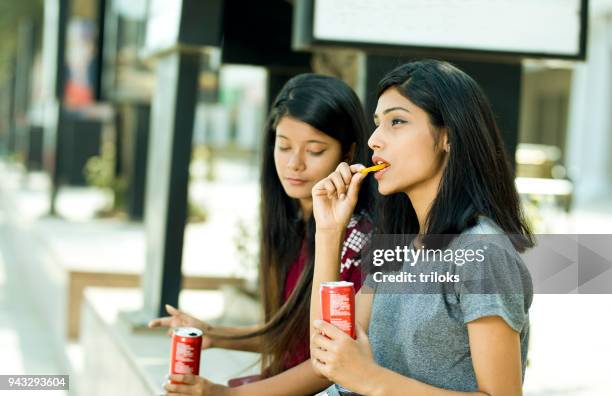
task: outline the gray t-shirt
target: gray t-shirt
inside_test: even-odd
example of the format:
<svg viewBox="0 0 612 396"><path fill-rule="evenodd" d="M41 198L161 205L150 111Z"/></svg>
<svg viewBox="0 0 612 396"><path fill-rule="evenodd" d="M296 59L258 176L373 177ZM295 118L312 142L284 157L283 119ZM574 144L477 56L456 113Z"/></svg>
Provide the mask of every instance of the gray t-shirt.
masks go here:
<svg viewBox="0 0 612 396"><path fill-rule="evenodd" d="M482 248L484 262L459 265L452 263L418 263L410 267L406 262L402 270L412 271L425 268L421 264L430 266L433 272L458 274L462 280L477 280L476 285L490 291L477 294L463 284L439 283L439 293L431 289L432 283L425 293L405 291L411 286L377 282L369 274L364 284L375 290L369 326L369 337L373 353L377 364L403 375L440 388L459 391L478 391L470 352L467 323L486 316L499 316L513 329L520 334L523 379L526 365L529 333L529 319L528 312L533 296L533 287L529 272L508 238L492 220L480 216L478 223L455 238L447 248L476 250ZM333 386L325 391L330 396L338 395L337 387Z"/></svg>

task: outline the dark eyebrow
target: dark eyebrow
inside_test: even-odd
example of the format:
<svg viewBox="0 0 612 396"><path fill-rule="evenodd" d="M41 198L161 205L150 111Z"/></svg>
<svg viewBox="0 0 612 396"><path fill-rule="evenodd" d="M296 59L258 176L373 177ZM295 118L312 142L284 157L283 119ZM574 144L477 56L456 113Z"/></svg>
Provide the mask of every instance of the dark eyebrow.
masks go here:
<svg viewBox="0 0 612 396"><path fill-rule="evenodd" d="M392 111L401 110L410 113L410 112L408 109L401 107L398 106L396 107L389 108L383 111L382 114L385 115ZM377 119L378 117L377 113L373 115L374 119Z"/></svg>
<svg viewBox="0 0 612 396"><path fill-rule="evenodd" d="M315 143L322 144L327 146L328 144L328 143L323 141L317 140L309 140L305 143ZM278 134L277 132L276 136L282 138L289 140L290 140L289 138L281 134Z"/></svg>

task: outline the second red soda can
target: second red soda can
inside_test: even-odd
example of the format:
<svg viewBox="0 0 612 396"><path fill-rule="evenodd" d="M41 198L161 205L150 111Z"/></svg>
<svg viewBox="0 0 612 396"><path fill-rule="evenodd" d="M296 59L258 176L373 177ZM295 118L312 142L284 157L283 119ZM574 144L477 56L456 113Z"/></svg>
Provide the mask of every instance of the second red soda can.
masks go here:
<svg viewBox="0 0 612 396"><path fill-rule="evenodd" d="M356 338L355 317L355 292L352 282L341 281L339 282L323 282L320 287L321 307L321 314L323 320L336 326L346 333L354 339Z"/></svg>

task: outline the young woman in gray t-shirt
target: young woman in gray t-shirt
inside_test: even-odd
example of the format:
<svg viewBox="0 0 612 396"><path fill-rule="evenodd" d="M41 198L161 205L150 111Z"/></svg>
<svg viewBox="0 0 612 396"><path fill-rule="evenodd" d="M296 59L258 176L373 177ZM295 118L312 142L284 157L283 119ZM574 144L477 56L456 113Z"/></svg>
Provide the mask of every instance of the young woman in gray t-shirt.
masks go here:
<svg viewBox="0 0 612 396"><path fill-rule="evenodd" d="M388 73L379 84L378 102L374 117L376 128L368 143L373 152L373 164L385 163L387 167L375 173L381 200L381 210L377 225L379 234L415 234L413 249L479 250L483 260L476 265L439 262L429 263L436 272L446 275L447 282L431 281L427 290L405 283L402 288L383 280L381 274L370 276L356 298L357 340L353 339L329 323L320 321L319 289L321 282L337 280L342 236L357 200L359 188L366 175L361 172L363 165L342 163L331 175L313 187L313 209L316 222L315 272L311 297L311 361L316 371L337 384L322 394L335 395L351 392L367 395L521 395L526 358L529 327L528 313L533 293L530 275L518 254L533 245L533 237L523 217L509 162L490 105L477 83L465 73L446 62L427 60L405 64ZM467 281L460 285L447 281L455 277ZM401 270L416 268L405 263ZM444 239L434 235L450 235Z"/></svg>

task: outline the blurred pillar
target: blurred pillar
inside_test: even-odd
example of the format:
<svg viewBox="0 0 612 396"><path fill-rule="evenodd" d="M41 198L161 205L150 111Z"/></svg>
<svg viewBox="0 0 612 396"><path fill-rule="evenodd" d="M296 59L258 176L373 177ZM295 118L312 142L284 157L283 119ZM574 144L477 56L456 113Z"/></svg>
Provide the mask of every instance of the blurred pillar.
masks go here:
<svg viewBox="0 0 612 396"><path fill-rule="evenodd" d="M16 135L15 118L16 92L16 65L15 67L16 62L14 58L11 59L10 76L7 83L8 87L7 126L7 151L10 155L15 154L16 148Z"/></svg>
<svg viewBox="0 0 612 396"><path fill-rule="evenodd" d="M127 182L127 189L124 196L128 218L135 221L141 221L144 217L144 204L147 152L148 145L151 93L136 84L144 79L140 75L136 78L118 77L126 74L128 69L132 72L140 67L137 59L121 60L121 51L126 50L126 42L135 45L136 38L134 33L126 34L125 25L128 21L121 10L136 10L129 23L143 28L146 22L146 2L134 2L130 0L111 0L100 2L101 26L103 26L100 62L101 68L100 89L99 89L101 100L111 104L115 110L115 176Z"/></svg>
<svg viewBox="0 0 612 396"><path fill-rule="evenodd" d="M61 160L61 155L58 155L60 133L59 133L62 109L61 99L63 95L64 71L64 61L66 28L68 16L68 0L45 0L44 5L43 58L43 65L42 70L43 74L42 99L44 108L43 113L43 164L46 171L50 174L51 180L50 205L50 215L56 215L55 206L62 167Z"/></svg>
<svg viewBox="0 0 612 396"><path fill-rule="evenodd" d="M588 58L585 63L576 63L571 90L565 163L570 178L574 184L574 201L577 206L584 206L597 201L608 200L612 197L612 120L612 42L612 2L600 3L592 2L589 24Z"/></svg>
<svg viewBox="0 0 612 396"><path fill-rule="evenodd" d="M104 120L87 113L84 109L92 104L98 96L96 90L99 84L97 64L87 65L88 80L92 77L91 86L77 84L67 69L71 66L70 56L66 57L66 49L69 44L71 49L79 48L81 44L67 43L67 29L74 14L71 10L71 6L75 6L75 12L82 10L85 4L92 5L93 11L104 6L104 0L49 0L44 2L43 67L43 99L44 104L43 127L43 160L44 168L50 175L51 181L50 204L50 215L56 215L56 200L61 183L84 185L83 169L87 160L100 152L100 133ZM96 44L92 43L95 50L91 56L95 59L99 56ZM100 15L92 16L86 18L104 18ZM71 30L72 34L78 34L78 30ZM95 24L99 27L103 19Z"/></svg>
<svg viewBox="0 0 612 396"><path fill-rule="evenodd" d="M142 281L144 298L142 310L121 315L136 327L145 326L151 318L165 314L165 303L177 306L182 277L182 258L187 209L189 171L200 65L204 46L215 46L220 42L220 23L221 1L183 0L169 3L164 0L154 0L150 5L150 14L147 29L147 41L145 50L156 59L156 84L151 108L145 195L146 263ZM161 31L163 26L172 27Z"/></svg>
<svg viewBox="0 0 612 396"><path fill-rule="evenodd" d="M138 103L130 106L133 113L133 123L130 128L130 141L129 150L131 162L129 165L128 176L130 181L127 193L127 208L129 218L133 220L142 220L144 215L146 179L147 159L147 149L149 145L150 117L150 105L145 103Z"/></svg>
<svg viewBox="0 0 612 396"><path fill-rule="evenodd" d="M27 19L19 23L15 75L15 102L13 111L15 134L15 148L27 165L29 162L29 127L27 117L29 106L31 90L31 71L34 55L34 27L31 21Z"/></svg>
<svg viewBox="0 0 612 396"><path fill-rule="evenodd" d="M148 157L145 214L146 238L146 270L144 274L145 312L156 316L165 314L164 303L177 306L182 274L181 269L185 224L187 216L187 199L192 140L200 54L174 51L159 58L156 68L156 85L151 114L151 126Z"/></svg>
<svg viewBox="0 0 612 396"><path fill-rule="evenodd" d="M8 154L9 120L9 108L10 100L9 79L6 79L0 86L0 155L4 155Z"/></svg>

